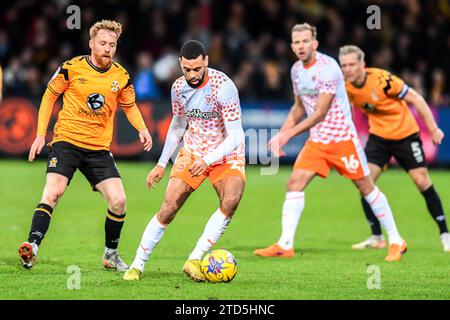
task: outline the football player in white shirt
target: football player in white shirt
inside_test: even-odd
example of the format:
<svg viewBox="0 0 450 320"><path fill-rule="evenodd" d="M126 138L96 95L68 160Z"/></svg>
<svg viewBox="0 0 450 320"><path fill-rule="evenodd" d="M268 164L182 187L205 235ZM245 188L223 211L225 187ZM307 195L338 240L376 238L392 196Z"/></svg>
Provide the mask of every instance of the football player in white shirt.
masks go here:
<svg viewBox="0 0 450 320"><path fill-rule="evenodd" d="M199 268L203 256L219 239L229 224L242 196L245 183L245 137L241 122L240 102L236 86L224 73L208 67L208 57L202 43L189 39L181 48L179 61L184 75L174 82L171 94L173 117L161 156L157 164L147 176L147 186L153 188L163 178L166 165L183 139L184 143L171 170L170 178L161 209L149 222L144 232L134 260L129 269L124 275L123 280L140 280L145 264L153 250L162 238L168 224L175 218L176 214L192 192L199 187L204 180L208 178L219 196L220 206L213 214L206 225L204 231L183 267L183 271L194 281L205 281L205 277Z"/></svg>
<svg viewBox="0 0 450 320"><path fill-rule="evenodd" d="M292 68L291 73L295 102L281 130L269 143L269 147L275 155L284 156L282 148L291 138L309 129L310 137L298 156L288 183L286 195L282 211L282 234L278 242L266 248L255 250L256 255L268 257L290 257L294 255L294 236L305 202L304 190L310 181L317 175L326 178L332 166L342 175L352 180L364 199L365 198L388 235L390 246L385 261L399 261L406 250L406 243L399 234L390 208L386 198L371 180L366 158L351 117L351 110L345 87L344 77L337 62L332 58L317 51L316 28L305 23L294 26L291 33L292 41L291 48L299 59ZM306 112L307 118L302 120Z"/></svg>

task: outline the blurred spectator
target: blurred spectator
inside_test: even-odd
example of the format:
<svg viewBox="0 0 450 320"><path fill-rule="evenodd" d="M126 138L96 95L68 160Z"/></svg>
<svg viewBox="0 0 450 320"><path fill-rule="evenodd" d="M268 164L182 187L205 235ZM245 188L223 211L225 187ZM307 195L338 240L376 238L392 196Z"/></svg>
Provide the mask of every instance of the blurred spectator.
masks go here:
<svg viewBox="0 0 450 320"><path fill-rule="evenodd" d="M431 99L431 103L435 106L439 106L444 105L444 100L445 78L443 71L440 69L434 69L432 74L432 78Z"/></svg>
<svg viewBox="0 0 450 320"><path fill-rule="evenodd" d="M26 70L18 58L14 57L6 67L4 70L4 77L5 93L12 95L24 95L26 92L26 88L25 84L26 78Z"/></svg>
<svg viewBox="0 0 450 320"><path fill-rule="evenodd" d="M161 56L155 63L154 67L154 71L155 79L159 82L163 82L163 87L165 92L170 92L171 86L173 82L177 77L181 75L181 72L179 64L178 54L173 51L168 51ZM169 97L170 93L165 96Z"/></svg>
<svg viewBox="0 0 450 320"><path fill-rule="evenodd" d="M156 82L152 68L153 59L151 55L147 52L142 51L138 54L137 61L138 69L136 73L135 77L133 81L137 99L138 101L147 100L153 100L161 98L161 93L159 88Z"/></svg>
<svg viewBox="0 0 450 320"><path fill-rule="evenodd" d="M0 103L1 103L3 95L3 73L1 65L0 66Z"/></svg>
<svg viewBox="0 0 450 320"><path fill-rule="evenodd" d="M6 56L9 50L9 47L8 36L5 30L0 29L0 61L4 59Z"/></svg>
<svg viewBox="0 0 450 320"><path fill-rule="evenodd" d="M259 98L266 100L282 100L286 97L284 97L285 88L283 79L280 70L280 66L276 62L272 61L266 61L264 64L258 79L256 83L259 83L257 93Z"/></svg>
<svg viewBox="0 0 450 320"><path fill-rule="evenodd" d="M398 75L406 74L411 85L416 84L427 99L438 105L449 104L450 60L447 56L450 51L450 2L446 0L375 0L243 0L223 1L201 0L143 0L127 2L126 6L120 0L76 1L81 10L81 30L67 30L66 25L67 16L65 9L73 1L65 0L50 2L34 0L21 1L0 1L0 63L3 67L5 94L36 94L37 88L45 86L57 66L71 57L89 53L88 40L88 28L96 21L102 19L116 19L124 24L124 34L120 40L117 55L118 61L131 70L138 70L132 75L135 86L139 86L138 99L169 97L171 83L179 74L178 53L181 43L188 39L197 39L204 43L210 55L210 66L224 71L236 81L242 99L263 99L267 97L281 99L291 99L290 68L296 58L290 47L290 30L295 23L310 22L318 27L319 50L336 58L339 47L345 44L356 44L365 51L368 65L387 69ZM367 7L373 3L381 7L381 30L370 30L366 28Z"/></svg>

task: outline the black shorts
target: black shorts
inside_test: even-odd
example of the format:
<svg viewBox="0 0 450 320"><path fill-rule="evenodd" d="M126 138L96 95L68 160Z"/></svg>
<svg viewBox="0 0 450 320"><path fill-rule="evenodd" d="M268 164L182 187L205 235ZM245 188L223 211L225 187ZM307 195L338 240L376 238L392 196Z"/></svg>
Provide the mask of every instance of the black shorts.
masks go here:
<svg viewBox="0 0 450 320"><path fill-rule="evenodd" d="M401 140L387 140L375 135L370 134L365 149L366 156L369 163L373 163L382 168L388 163L392 156L395 158L398 163L404 170L409 171L409 170L421 167L426 167L426 162L419 133L415 133Z"/></svg>
<svg viewBox="0 0 450 320"><path fill-rule="evenodd" d="M104 150L91 150L79 147L67 142L60 141L52 144L48 158L47 167L47 173L57 173L67 177L70 182L76 170L79 169L90 183L94 191L97 184L104 180L115 177L120 178L120 175L111 152Z"/></svg>

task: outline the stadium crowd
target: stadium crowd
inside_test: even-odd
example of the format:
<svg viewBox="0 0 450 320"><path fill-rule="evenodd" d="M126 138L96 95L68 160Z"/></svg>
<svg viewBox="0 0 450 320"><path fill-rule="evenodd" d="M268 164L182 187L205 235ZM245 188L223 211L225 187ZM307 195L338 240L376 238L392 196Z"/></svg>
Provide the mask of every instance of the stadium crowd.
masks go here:
<svg viewBox="0 0 450 320"><path fill-rule="evenodd" d="M450 51L450 0L421 1L417 0L319 0L249 0L245 1L181 0L148 0L124 2L119 0L89 1L56 1L20 0L0 2L0 64L3 69L4 96L21 95L40 98L47 82L61 63L71 57L88 53L88 32L83 31L99 19L114 19L124 24L124 33L120 41L116 57L132 74L138 100L167 98L172 81L180 75L177 58L180 44L187 39L197 39L205 44L209 52L210 66L219 68L231 76L238 87L242 100L292 100L292 90L290 78L290 68L295 59L290 47L290 31L293 25L300 22L308 22L318 27L319 50L336 58L341 45L356 44L366 51L367 65L385 68L398 75L427 98L432 106L450 106L450 60L447 56ZM368 5L377 4L381 10L381 30L369 30L365 24L370 15L366 12ZM78 5L81 10L81 30L67 28L66 21L72 13L66 13L67 7L73 4Z"/></svg>

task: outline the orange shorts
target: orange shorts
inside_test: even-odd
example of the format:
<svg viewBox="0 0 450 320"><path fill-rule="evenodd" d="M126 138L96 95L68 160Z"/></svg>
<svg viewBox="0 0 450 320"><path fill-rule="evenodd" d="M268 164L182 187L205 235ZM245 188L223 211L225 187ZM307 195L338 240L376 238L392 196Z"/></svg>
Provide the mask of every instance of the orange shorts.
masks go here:
<svg viewBox="0 0 450 320"><path fill-rule="evenodd" d="M324 178L327 177L332 167L340 174L352 180L360 179L370 174L366 157L361 144L358 139L351 140L328 144L316 143L310 140L306 142L304 147L298 156L293 169L303 169L312 171Z"/></svg>
<svg viewBox="0 0 450 320"><path fill-rule="evenodd" d="M173 166L169 177L177 177L181 179L195 190L199 187L207 177L212 185L213 184L229 176L237 176L241 177L245 180L246 179L245 172L245 158L232 159L225 162L214 164L207 168L203 174L198 176L192 176L189 170L190 165L199 158L191 153L183 149L181 149Z"/></svg>

